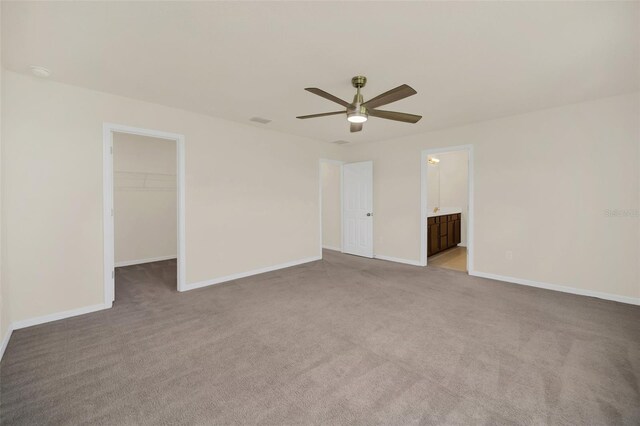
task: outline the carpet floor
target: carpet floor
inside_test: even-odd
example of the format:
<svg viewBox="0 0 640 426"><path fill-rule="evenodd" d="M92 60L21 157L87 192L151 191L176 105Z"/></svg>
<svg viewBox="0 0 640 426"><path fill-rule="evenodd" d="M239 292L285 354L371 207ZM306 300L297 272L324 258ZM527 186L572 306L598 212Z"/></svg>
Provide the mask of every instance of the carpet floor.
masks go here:
<svg viewBox="0 0 640 426"><path fill-rule="evenodd" d="M175 292L176 262L168 261L117 269L117 301L112 309L15 331L0 365L0 424L26 424L154 424L290 424L424 424L639 425L640 417L640 307L483 279L440 268L423 268L355 257L327 251L324 260L184 293Z"/></svg>

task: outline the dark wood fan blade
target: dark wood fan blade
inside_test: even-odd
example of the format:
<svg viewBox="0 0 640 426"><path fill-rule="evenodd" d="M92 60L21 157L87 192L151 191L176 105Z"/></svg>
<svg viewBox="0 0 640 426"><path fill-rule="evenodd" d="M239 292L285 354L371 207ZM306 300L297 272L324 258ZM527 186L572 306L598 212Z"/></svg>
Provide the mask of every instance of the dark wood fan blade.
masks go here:
<svg viewBox="0 0 640 426"><path fill-rule="evenodd" d="M411 114L391 111L369 109L368 112L369 116L386 119L404 122L411 123L417 123L423 116Z"/></svg>
<svg viewBox="0 0 640 426"><path fill-rule="evenodd" d="M362 130L363 128L363 123L351 123L350 128L350 132L358 132Z"/></svg>
<svg viewBox="0 0 640 426"><path fill-rule="evenodd" d="M414 89L407 85L404 84L375 97L367 101L362 105L369 109L374 108L391 103L405 98L413 95L417 93Z"/></svg>
<svg viewBox="0 0 640 426"><path fill-rule="evenodd" d="M330 100L343 106L346 108L348 108L352 105L347 102L318 88L305 88L305 90L322 97L326 99Z"/></svg>
<svg viewBox="0 0 640 426"><path fill-rule="evenodd" d="M320 117L335 115L341 114L345 114L345 111L334 111L336 112L331 112L315 114L309 115L299 116L295 117L299 119L304 119Z"/></svg>

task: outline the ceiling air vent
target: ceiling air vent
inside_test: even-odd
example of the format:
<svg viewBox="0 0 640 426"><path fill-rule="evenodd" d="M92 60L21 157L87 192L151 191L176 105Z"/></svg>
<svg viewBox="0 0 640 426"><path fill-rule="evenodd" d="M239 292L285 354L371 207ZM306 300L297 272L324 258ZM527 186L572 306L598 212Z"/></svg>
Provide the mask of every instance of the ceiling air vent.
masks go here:
<svg viewBox="0 0 640 426"><path fill-rule="evenodd" d="M338 145L340 145L348 144L350 142L348 141L342 140L338 140L336 141L330 142Z"/></svg>
<svg viewBox="0 0 640 426"><path fill-rule="evenodd" d="M271 122L272 120L260 117L253 117L249 119L251 121L263 124L267 124Z"/></svg>

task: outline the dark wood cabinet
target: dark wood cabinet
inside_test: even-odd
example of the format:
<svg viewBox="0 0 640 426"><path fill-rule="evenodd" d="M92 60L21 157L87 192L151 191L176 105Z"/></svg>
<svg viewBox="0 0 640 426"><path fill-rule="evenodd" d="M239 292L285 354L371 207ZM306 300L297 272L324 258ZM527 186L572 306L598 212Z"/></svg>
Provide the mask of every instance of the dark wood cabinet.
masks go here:
<svg viewBox="0 0 640 426"><path fill-rule="evenodd" d="M434 223L428 226L428 256L431 256L433 247L439 247L439 225Z"/></svg>
<svg viewBox="0 0 640 426"><path fill-rule="evenodd" d="M428 232L427 243L427 255L430 256L445 250L449 248L457 246L461 241L461 213L456 214L436 216L428 218L427 223Z"/></svg>

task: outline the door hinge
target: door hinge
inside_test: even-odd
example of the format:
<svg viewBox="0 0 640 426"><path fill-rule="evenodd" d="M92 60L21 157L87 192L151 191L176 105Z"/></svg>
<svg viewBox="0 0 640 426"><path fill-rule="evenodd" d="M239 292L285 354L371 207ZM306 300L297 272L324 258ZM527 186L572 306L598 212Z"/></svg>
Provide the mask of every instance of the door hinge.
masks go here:
<svg viewBox="0 0 640 426"><path fill-rule="evenodd" d="M110 146L110 154L113 154L113 146Z"/></svg>
<svg viewBox="0 0 640 426"><path fill-rule="evenodd" d="M115 270L112 270L112 279L116 278L115 277Z"/></svg>
<svg viewBox="0 0 640 426"><path fill-rule="evenodd" d="M111 208L111 215L113 218L114 214L114 210L115 209Z"/></svg>

